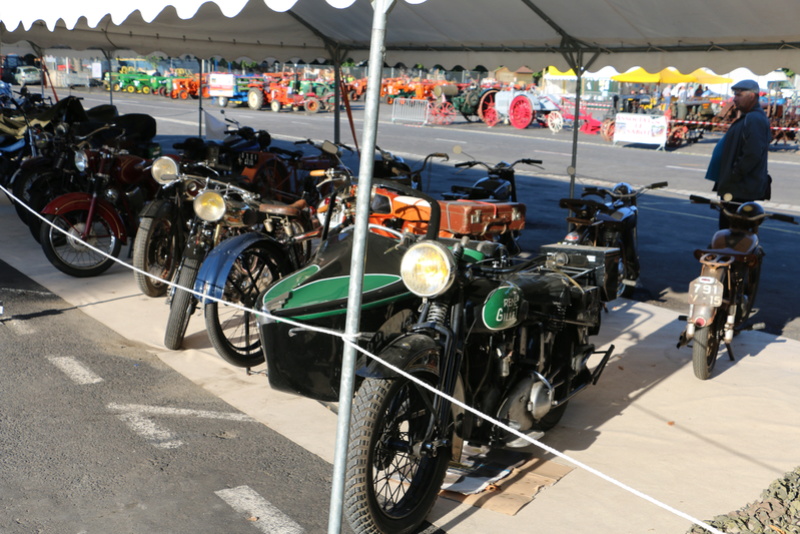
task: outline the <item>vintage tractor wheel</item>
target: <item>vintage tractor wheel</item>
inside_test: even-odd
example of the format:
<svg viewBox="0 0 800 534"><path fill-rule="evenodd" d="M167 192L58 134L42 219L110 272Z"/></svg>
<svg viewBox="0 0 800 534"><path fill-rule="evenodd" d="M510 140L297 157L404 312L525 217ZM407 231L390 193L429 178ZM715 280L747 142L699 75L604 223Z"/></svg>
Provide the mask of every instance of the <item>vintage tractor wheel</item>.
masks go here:
<svg viewBox="0 0 800 534"><path fill-rule="evenodd" d="M141 87L141 93L147 95L151 93L151 89L149 86L145 85Z"/></svg>
<svg viewBox="0 0 800 534"><path fill-rule="evenodd" d="M112 86L113 91L118 92L121 90L121 85L118 83L114 83Z"/></svg>
<svg viewBox="0 0 800 534"><path fill-rule="evenodd" d="M432 122L435 124L439 124L446 125L451 124L456 114L455 110L451 103L446 102L431 106L431 112Z"/></svg>
<svg viewBox="0 0 800 534"><path fill-rule="evenodd" d="M136 90L135 86L131 85L129 85L125 87L125 91L129 93L135 93L136 91Z"/></svg>
<svg viewBox="0 0 800 534"><path fill-rule="evenodd" d="M221 107L227 107L229 101L227 97L223 97L221 96L217 98L217 104Z"/></svg>
<svg viewBox="0 0 800 534"><path fill-rule="evenodd" d="M615 129L615 120L611 118L606 118L603 122L600 129L600 133L602 137L605 141L612 142L613 140Z"/></svg>
<svg viewBox="0 0 800 534"><path fill-rule="evenodd" d="M666 146L673 148L676 148L680 146L684 139L686 139L689 131L688 126L684 125L676 125L669 131L666 143Z"/></svg>
<svg viewBox="0 0 800 534"><path fill-rule="evenodd" d="M488 90L480 97L477 109L477 114L482 121L490 127L496 125L499 119L495 106L495 96L498 91L496 90Z"/></svg>
<svg viewBox="0 0 800 534"><path fill-rule="evenodd" d="M270 109L274 112L280 112L282 108L282 106L280 102L276 100L272 100L270 104Z"/></svg>
<svg viewBox="0 0 800 534"><path fill-rule="evenodd" d="M525 95L520 95L514 98L513 98L509 107L509 119L512 126L519 129L524 129L531 125L534 118L533 108L530 100Z"/></svg>
<svg viewBox="0 0 800 534"><path fill-rule="evenodd" d="M319 112L321 108L320 101L315 97L311 97L309 96L306 101L304 105L306 112L312 114Z"/></svg>
<svg viewBox="0 0 800 534"><path fill-rule="evenodd" d="M178 92L178 98L182 100L185 100L189 98L189 92L186 90L182 90Z"/></svg>
<svg viewBox="0 0 800 534"><path fill-rule="evenodd" d="M558 133L563 127L563 117L559 111L550 111L546 116L546 123L548 128L554 133Z"/></svg>
<svg viewBox="0 0 800 534"><path fill-rule="evenodd" d="M247 99L247 103L249 108L255 110L259 110L263 105L264 101L264 97L263 93L260 89L256 88L251 88L248 92Z"/></svg>

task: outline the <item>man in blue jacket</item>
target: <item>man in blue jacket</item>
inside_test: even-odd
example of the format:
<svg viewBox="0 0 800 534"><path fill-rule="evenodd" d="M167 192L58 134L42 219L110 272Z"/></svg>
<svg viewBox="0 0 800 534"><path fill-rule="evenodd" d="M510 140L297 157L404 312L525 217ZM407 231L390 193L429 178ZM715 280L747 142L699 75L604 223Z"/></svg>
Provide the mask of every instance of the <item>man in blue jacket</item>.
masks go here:
<svg viewBox="0 0 800 534"><path fill-rule="evenodd" d="M753 80L743 80L731 87L734 93L733 102L740 115L731 125L722 141L723 145L719 161L718 178L713 189L723 201L745 202L749 201L768 200L771 195L771 178L768 174L767 164L768 148L771 141L771 133L769 120L760 104L758 83ZM727 226L726 222L720 217L720 227Z"/></svg>

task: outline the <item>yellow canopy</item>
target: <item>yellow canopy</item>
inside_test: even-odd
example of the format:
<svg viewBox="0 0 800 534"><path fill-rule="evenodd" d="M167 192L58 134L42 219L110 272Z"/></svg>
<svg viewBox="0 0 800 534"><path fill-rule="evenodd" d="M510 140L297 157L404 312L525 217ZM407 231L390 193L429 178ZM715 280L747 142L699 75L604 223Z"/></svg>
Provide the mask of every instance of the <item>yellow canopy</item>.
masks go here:
<svg viewBox="0 0 800 534"><path fill-rule="evenodd" d="M657 73L650 73L639 66L631 71L610 77L615 81L633 83L664 83L673 84L685 82L693 82L697 80L693 75L683 74L676 69L668 67Z"/></svg>
<svg viewBox="0 0 800 534"><path fill-rule="evenodd" d="M715 74L702 68L698 68L690 74L694 76L698 83L704 84L719 84L732 83L733 79Z"/></svg>

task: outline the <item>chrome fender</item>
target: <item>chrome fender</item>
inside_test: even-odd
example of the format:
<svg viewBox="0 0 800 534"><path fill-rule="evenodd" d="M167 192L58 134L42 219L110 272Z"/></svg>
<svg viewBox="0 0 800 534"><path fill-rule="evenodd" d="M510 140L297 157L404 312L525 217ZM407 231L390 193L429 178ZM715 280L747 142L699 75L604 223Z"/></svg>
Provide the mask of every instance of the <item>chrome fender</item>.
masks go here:
<svg viewBox="0 0 800 534"><path fill-rule="evenodd" d="M201 265L195 282L194 291L203 295L200 303L204 305L211 301L207 297L222 299L228 276L235 261L244 250L257 243L262 243L274 248L275 258L281 258L285 253L279 243L272 238L256 232L249 232L225 240L211 250Z"/></svg>

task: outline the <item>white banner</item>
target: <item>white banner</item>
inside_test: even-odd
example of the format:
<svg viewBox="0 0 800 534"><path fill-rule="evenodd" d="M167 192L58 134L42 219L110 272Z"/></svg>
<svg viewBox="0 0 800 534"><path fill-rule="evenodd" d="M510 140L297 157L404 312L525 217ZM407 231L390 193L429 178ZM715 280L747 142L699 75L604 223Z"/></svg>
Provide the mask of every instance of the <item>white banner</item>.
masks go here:
<svg viewBox="0 0 800 534"><path fill-rule="evenodd" d="M662 115L636 114L626 113L617 113L615 119L613 143L622 142L649 144L656 144L663 148L666 143L668 130L666 117Z"/></svg>
<svg viewBox="0 0 800 534"><path fill-rule="evenodd" d="M235 83L236 83L235 75L224 73L210 73L208 80L208 94L212 97L234 97Z"/></svg>

